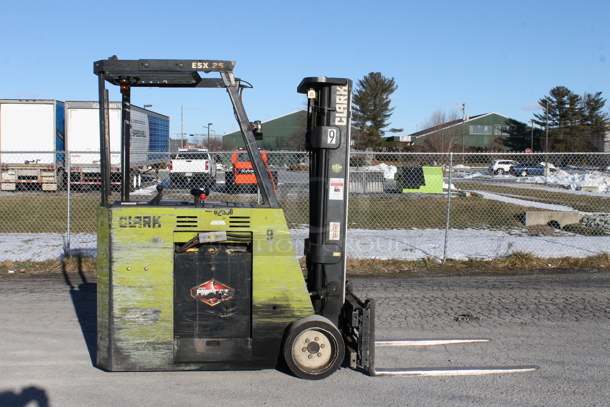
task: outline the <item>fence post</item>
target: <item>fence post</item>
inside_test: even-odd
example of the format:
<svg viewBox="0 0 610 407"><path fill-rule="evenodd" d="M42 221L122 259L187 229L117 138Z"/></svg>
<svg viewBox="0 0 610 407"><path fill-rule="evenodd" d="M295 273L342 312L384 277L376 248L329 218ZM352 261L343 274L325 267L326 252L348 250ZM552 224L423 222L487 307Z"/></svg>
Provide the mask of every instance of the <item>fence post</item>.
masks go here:
<svg viewBox="0 0 610 407"><path fill-rule="evenodd" d="M64 254L67 258L71 256L71 181L71 152L66 151L65 156L65 173L67 196L67 230L66 243L64 247Z"/></svg>
<svg viewBox="0 0 610 407"><path fill-rule="evenodd" d="M544 182L545 185L548 185L548 177L549 167L548 158L549 158L547 154L544 154L544 166L543 170Z"/></svg>
<svg viewBox="0 0 610 407"><path fill-rule="evenodd" d="M448 234L450 218L451 198L452 173L453 156L453 152L449 152L449 167L448 172L449 170L448 183L448 190L447 188L448 193L446 217L445 236L444 243L442 263L446 262L447 251L448 241Z"/></svg>

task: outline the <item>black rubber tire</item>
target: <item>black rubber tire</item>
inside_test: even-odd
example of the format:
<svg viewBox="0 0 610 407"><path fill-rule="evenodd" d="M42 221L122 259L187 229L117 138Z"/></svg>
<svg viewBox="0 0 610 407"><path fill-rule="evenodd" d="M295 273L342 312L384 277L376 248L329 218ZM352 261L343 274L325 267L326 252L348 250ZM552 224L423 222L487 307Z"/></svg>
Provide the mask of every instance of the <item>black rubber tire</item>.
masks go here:
<svg viewBox="0 0 610 407"><path fill-rule="evenodd" d="M205 185L206 186L210 188L215 186L215 178L210 175L208 175L203 177L203 182Z"/></svg>
<svg viewBox="0 0 610 407"><path fill-rule="evenodd" d="M231 193L235 192L235 186L236 188L234 174L232 170L225 173L225 187L227 192Z"/></svg>
<svg viewBox="0 0 610 407"><path fill-rule="evenodd" d="M502 175L506 172L501 168L497 170L496 169L496 174L498 175Z"/></svg>
<svg viewBox="0 0 610 407"><path fill-rule="evenodd" d="M342 365L345 355L345 344L339 331L328 319L318 315L312 315L295 322L289 326L284 339L282 350L285 362L292 373L301 378L309 380L318 380L326 378L335 372Z"/></svg>
<svg viewBox="0 0 610 407"><path fill-rule="evenodd" d="M177 183L178 185L177 178L174 174L170 173L169 176L170 184L170 188L177 188Z"/></svg>
<svg viewBox="0 0 610 407"><path fill-rule="evenodd" d="M56 176L57 184L57 191L67 191L67 175L63 169L59 169L57 172Z"/></svg>

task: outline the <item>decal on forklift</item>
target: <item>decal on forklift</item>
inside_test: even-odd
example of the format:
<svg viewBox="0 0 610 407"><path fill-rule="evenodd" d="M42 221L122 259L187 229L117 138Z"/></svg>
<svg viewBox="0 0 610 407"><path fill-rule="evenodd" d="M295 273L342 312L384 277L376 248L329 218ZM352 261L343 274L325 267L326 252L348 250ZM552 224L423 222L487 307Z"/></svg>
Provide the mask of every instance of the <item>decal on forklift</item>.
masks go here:
<svg viewBox="0 0 610 407"><path fill-rule="evenodd" d="M327 144L332 144L330 145L336 144L337 138L337 133L336 129L328 129L327 140Z"/></svg>
<svg viewBox="0 0 610 407"><path fill-rule="evenodd" d="M332 164L331 168L334 173L340 173L343 169L342 165L339 163L336 163Z"/></svg>
<svg viewBox="0 0 610 407"><path fill-rule="evenodd" d="M329 178L329 200L343 200L345 184L344 178Z"/></svg>
<svg viewBox="0 0 610 407"><path fill-rule="evenodd" d="M161 216L121 216L119 219L119 228L161 228L161 224L160 220Z"/></svg>
<svg viewBox="0 0 610 407"><path fill-rule="evenodd" d="M192 62L191 67L193 69L210 69L210 62ZM224 63L222 62L212 62L211 65L211 69L224 69Z"/></svg>
<svg viewBox="0 0 610 407"><path fill-rule="evenodd" d="M222 216L233 215L233 209L231 209L227 211L223 209L219 210L214 210L214 215L218 216Z"/></svg>
<svg viewBox="0 0 610 407"><path fill-rule="evenodd" d="M335 125L347 125L348 101L349 94L349 90L348 86L337 87L336 101L336 106Z"/></svg>
<svg viewBox="0 0 610 407"><path fill-rule="evenodd" d="M340 240L340 222L330 222L329 233L329 240Z"/></svg>
<svg viewBox="0 0 610 407"><path fill-rule="evenodd" d="M220 304L222 302L233 298L235 291L234 289L213 279L192 288L191 287L190 293L191 297L208 305L213 306Z"/></svg>

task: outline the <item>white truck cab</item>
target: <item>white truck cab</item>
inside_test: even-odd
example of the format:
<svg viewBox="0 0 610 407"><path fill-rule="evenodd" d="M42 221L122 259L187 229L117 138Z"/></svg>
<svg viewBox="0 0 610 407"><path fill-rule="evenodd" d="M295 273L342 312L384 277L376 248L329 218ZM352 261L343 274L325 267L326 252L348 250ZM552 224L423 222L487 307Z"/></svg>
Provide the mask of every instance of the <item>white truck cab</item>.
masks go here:
<svg viewBox="0 0 610 407"><path fill-rule="evenodd" d="M190 186L200 186L202 183L209 187L215 186L216 180L216 165L208 150L199 148L184 148L178 150L177 156L170 161L170 179L173 186L182 184L186 184Z"/></svg>

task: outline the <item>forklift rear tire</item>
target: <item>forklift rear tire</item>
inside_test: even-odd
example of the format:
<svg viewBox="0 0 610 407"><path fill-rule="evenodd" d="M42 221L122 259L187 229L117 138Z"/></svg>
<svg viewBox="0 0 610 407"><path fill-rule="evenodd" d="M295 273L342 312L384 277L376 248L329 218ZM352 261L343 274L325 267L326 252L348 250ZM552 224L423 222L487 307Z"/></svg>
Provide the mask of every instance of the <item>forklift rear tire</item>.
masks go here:
<svg viewBox="0 0 610 407"><path fill-rule="evenodd" d="M331 321L319 315L313 315L297 321L290 325L286 334L283 347L283 354L286 362L292 373L301 378L311 380L317 380L325 378L334 373L342 364L345 354L345 346L341 334Z"/></svg>

